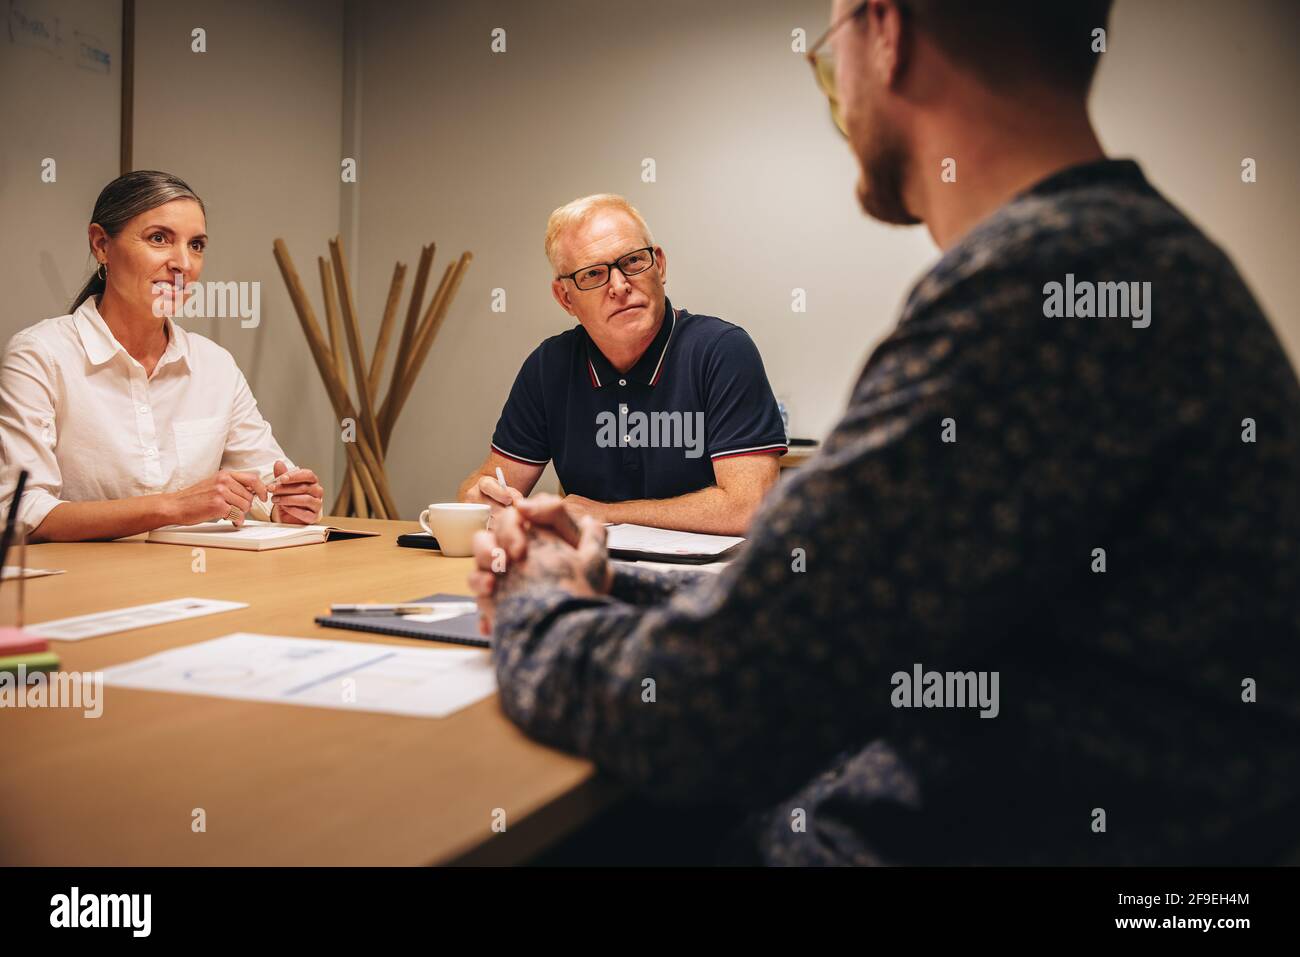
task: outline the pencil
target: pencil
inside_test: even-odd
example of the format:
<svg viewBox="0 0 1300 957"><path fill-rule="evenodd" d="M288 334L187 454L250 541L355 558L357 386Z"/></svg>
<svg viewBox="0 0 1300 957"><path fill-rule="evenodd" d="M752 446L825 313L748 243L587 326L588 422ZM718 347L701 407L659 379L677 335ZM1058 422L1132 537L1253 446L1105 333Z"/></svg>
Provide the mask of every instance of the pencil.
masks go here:
<svg viewBox="0 0 1300 957"><path fill-rule="evenodd" d="M28 471L24 469L19 474L11 502L3 534L0 538L0 582L3 578L2 571L11 544L15 528L20 500L23 494L28 476Z"/></svg>

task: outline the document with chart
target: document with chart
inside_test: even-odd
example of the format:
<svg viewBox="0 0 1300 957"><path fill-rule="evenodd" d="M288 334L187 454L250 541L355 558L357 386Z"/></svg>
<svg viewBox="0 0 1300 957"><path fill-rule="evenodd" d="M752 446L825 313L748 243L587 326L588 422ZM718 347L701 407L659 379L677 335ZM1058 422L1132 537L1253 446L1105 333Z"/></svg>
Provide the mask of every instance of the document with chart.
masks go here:
<svg viewBox="0 0 1300 957"><path fill-rule="evenodd" d="M104 670L106 686L423 717L441 718L487 697L496 690L495 675L488 652L468 649L416 648L396 645L237 633L170 650Z"/></svg>

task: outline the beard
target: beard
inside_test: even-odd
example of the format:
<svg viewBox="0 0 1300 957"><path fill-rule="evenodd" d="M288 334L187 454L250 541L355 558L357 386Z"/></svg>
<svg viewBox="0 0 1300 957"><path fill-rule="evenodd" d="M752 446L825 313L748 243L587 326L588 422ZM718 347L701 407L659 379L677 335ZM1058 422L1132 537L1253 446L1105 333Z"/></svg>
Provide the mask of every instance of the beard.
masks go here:
<svg viewBox="0 0 1300 957"><path fill-rule="evenodd" d="M856 191L858 200L865 213L882 222L895 225L916 225L922 221L907 209L903 195L905 174L908 163L907 151L899 136L892 130L881 129L859 153L860 173Z"/></svg>

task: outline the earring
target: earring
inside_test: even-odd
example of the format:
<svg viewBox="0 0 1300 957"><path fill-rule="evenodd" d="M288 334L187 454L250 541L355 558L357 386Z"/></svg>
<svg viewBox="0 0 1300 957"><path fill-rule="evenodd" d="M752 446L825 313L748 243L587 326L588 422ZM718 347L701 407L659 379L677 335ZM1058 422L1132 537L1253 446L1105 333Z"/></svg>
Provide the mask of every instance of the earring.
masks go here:
<svg viewBox="0 0 1300 957"><path fill-rule="evenodd" d="M96 274L99 279L106 281L106 263L100 262L96 271Z"/></svg>

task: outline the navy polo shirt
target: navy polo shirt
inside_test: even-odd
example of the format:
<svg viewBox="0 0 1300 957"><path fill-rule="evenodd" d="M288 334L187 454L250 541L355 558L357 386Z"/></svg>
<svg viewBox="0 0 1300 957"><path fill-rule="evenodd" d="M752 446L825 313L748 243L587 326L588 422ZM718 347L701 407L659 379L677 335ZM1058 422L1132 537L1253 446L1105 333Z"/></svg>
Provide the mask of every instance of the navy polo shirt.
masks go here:
<svg viewBox="0 0 1300 957"><path fill-rule="evenodd" d="M655 339L632 368L619 374L580 325L544 341L524 360L493 434L492 448L504 457L541 466L553 460L564 491L600 501L671 498L717 484L712 462L737 455L786 453L787 447L782 420L756 345L742 328L716 317L692 314L665 302L665 319Z"/></svg>

